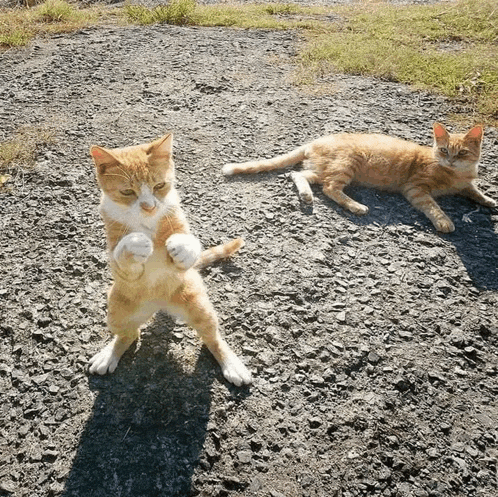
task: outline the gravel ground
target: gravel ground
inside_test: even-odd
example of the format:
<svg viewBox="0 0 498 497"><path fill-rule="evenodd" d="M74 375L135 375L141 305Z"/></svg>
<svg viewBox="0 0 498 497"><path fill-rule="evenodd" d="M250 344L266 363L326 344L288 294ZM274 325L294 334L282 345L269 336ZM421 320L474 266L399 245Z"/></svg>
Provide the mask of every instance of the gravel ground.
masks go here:
<svg viewBox="0 0 498 497"><path fill-rule="evenodd" d="M58 128L58 143L43 150L35 168L15 177L13 192L0 192L0 392L0 496L132 497L171 496L351 497L376 495L388 497L497 496L498 292L497 213L452 196L439 202L457 225L454 234L439 236L427 219L399 196L356 188L351 195L371 208L370 215L360 219L342 211L317 189L313 211L301 206L287 172L224 179L220 171L224 162L274 155L329 132L350 131L383 132L429 144L433 120L444 121L454 109L442 98L411 91L405 86L338 74L325 81L330 93L310 94L291 85L292 61L299 38L297 33L162 27L87 30L34 43L26 50L11 50L0 55L0 139L7 139L19 125L49 124ZM126 354L114 375L93 378L87 374L87 361L108 339L105 329L105 294L110 282L103 228L97 212L99 195L88 151L91 144L115 147L145 142L171 129L176 133L175 149L179 189L193 229L206 247L240 235L248 245L234 260L205 269L203 273L228 341L254 373L254 386L242 390L227 384L213 358L201 346L191 330L161 314L144 329L141 344ZM486 129L480 187L498 199L498 130Z"/></svg>

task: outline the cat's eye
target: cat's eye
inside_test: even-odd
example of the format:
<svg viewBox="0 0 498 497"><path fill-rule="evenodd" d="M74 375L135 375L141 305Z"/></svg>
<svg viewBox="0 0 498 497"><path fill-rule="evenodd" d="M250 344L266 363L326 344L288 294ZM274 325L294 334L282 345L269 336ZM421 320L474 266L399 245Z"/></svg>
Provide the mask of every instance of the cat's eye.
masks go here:
<svg viewBox="0 0 498 497"><path fill-rule="evenodd" d="M440 149L441 153L442 153L446 155L448 154L448 149L446 148L442 148Z"/></svg>
<svg viewBox="0 0 498 497"><path fill-rule="evenodd" d="M157 191L163 189L166 185L166 183L164 182L160 182L162 183L159 183L154 186L154 190Z"/></svg>
<svg viewBox="0 0 498 497"><path fill-rule="evenodd" d="M466 150L462 150L457 154L460 156L464 156L468 154L470 152Z"/></svg>
<svg viewBox="0 0 498 497"><path fill-rule="evenodd" d="M131 196L135 194L135 191L131 189L127 189L125 190L121 190L120 193L125 196Z"/></svg>

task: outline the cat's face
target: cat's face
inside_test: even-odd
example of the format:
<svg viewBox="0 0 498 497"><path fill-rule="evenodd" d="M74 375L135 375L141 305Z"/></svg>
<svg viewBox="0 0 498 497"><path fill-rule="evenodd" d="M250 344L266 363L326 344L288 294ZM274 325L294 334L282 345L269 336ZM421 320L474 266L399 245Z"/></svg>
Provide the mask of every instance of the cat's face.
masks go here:
<svg viewBox="0 0 498 497"><path fill-rule="evenodd" d="M433 148L435 157L441 165L464 171L471 171L475 169L480 158L483 129L481 126L476 126L465 134L449 134L442 124L435 123L433 128L434 134L434 146Z"/></svg>
<svg viewBox="0 0 498 497"><path fill-rule="evenodd" d="M104 199L122 214L125 213L130 216L130 221L134 219L152 217L165 210L168 206L168 194L172 191L174 180L174 166L172 158L172 135L170 134L151 143L142 145L118 149L107 149L96 146L91 146L90 153L96 165L98 183L104 194Z"/></svg>

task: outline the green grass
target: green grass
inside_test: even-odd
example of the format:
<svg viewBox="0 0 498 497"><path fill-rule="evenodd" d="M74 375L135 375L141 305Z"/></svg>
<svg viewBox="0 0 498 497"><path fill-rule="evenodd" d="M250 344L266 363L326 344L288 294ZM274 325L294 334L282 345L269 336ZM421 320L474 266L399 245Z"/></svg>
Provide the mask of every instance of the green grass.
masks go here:
<svg viewBox="0 0 498 497"><path fill-rule="evenodd" d="M463 98L474 107L477 112L493 120L498 119L498 25L498 9L495 0L461 0L455 3L429 6L412 6L398 7L381 4L339 10L348 19L343 25L323 32L308 33L308 42L299 57L310 82L315 75L333 70L352 74L373 76L389 80L410 84L416 87L432 90L453 98Z"/></svg>
<svg viewBox="0 0 498 497"><path fill-rule="evenodd" d="M0 48L7 48L23 46L27 45L34 37L59 33L73 32L84 27L96 24L111 17L106 10L97 7L84 9L79 9L64 0L49 0L33 8L0 9Z"/></svg>
<svg viewBox="0 0 498 497"><path fill-rule="evenodd" d="M320 25L313 20L302 20L278 18L277 15L319 15L324 13L325 9L321 7L312 7L304 8L290 4L276 4L272 5L256 4L231 4L199 5L193 0L172 0L165 6L160 6L149 8L139 5L126 5L123 9L124 16L130 22L144 25L158 23L204 26L217 26L260 29L311 29Z"/></svg>
<svg viewBox="0 0 498 497"><path fill-rule="evenodd" d="M295 80L301 84L315 85L320 75L331 72L339 72L376 77L403 83L443 94L464 103L488 122L498 123L498 7L495 0L459 0L449 3L420 6L394 6L387 2L364 0L353 6L319 7L304 7L293 4L229 4L199 5L193 0L172 0L167 4L150 9L139 5L127 5L120 9L78 9L63 0L48 0L43 4L32 9L15 9L0 13L0 45L7 47L26 45L33 36L75 30L87 25L96 25L103 22L120 22L144 25L159 23L204 26L219 26L250 29L298 29L304 34L306 42L300 44L297 62L299 76ZM328 15L335 19L340 18L340 22L330 22Z"/></svg>
<svg viewBox="0 0 498 497"><path fill-rule="evenodd" d="M138 5L125 5L123 9L126 18L133 23L144 25L158 23L163 23L181 25L191 24L191 20L196 8L196 4L195 0L171 0L167 5L161 5L151 9Z"/></svg>

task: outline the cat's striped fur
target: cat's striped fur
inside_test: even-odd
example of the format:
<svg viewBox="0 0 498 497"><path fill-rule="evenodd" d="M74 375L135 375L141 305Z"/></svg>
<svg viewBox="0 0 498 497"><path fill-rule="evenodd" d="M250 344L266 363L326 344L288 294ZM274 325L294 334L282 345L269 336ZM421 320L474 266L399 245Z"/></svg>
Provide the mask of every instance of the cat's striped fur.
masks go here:
<svg viewBox="0 0 498 497"><path fill-rule="evenodd" d="M89 150L95 164L98 182L102 192L100 211L105 224L112 272L114 281L108 297L108 328L116 337L90 360L90 372L101 374L114 371L122 355L139 336L139 329L157 310L163 310L182 319L195 329L218 361L227 380L237 385L251 383L251 374L220 335L217 316L209 300L200 275L196 269L222 258L229 257L243 246L243 240L239 239L202 251L200 242L191 233L174 186L174 167L172 155L172 134L150 143L119 149L110 149L94 146Z"/></svg>
<svg viewBox="0 0 498 497"><path fill-rule="evenodd" d="M291 172L291 176L303 201L312 203L313 196L310 184L321 184L326 195L343 207L358 215L366 214L369 208L353 200L343 190L347 185L354 183L402 193L414 207L423 212L439 231L447 233L455 230L452 222L435 201L434 197L451 194L463 195L487 207L496 207L496 202L479 191L473 182L477 177L483 133L482 126L476 126L464 134L449 134L442 124L435 123L433 127L434 147L425 147L412 142L380 134L337 134L323 137L283 155L271 159L254 161L238 164L226 164L223 169L224 174L253 173L283 168L304 161L304 170Z"/></svg>

